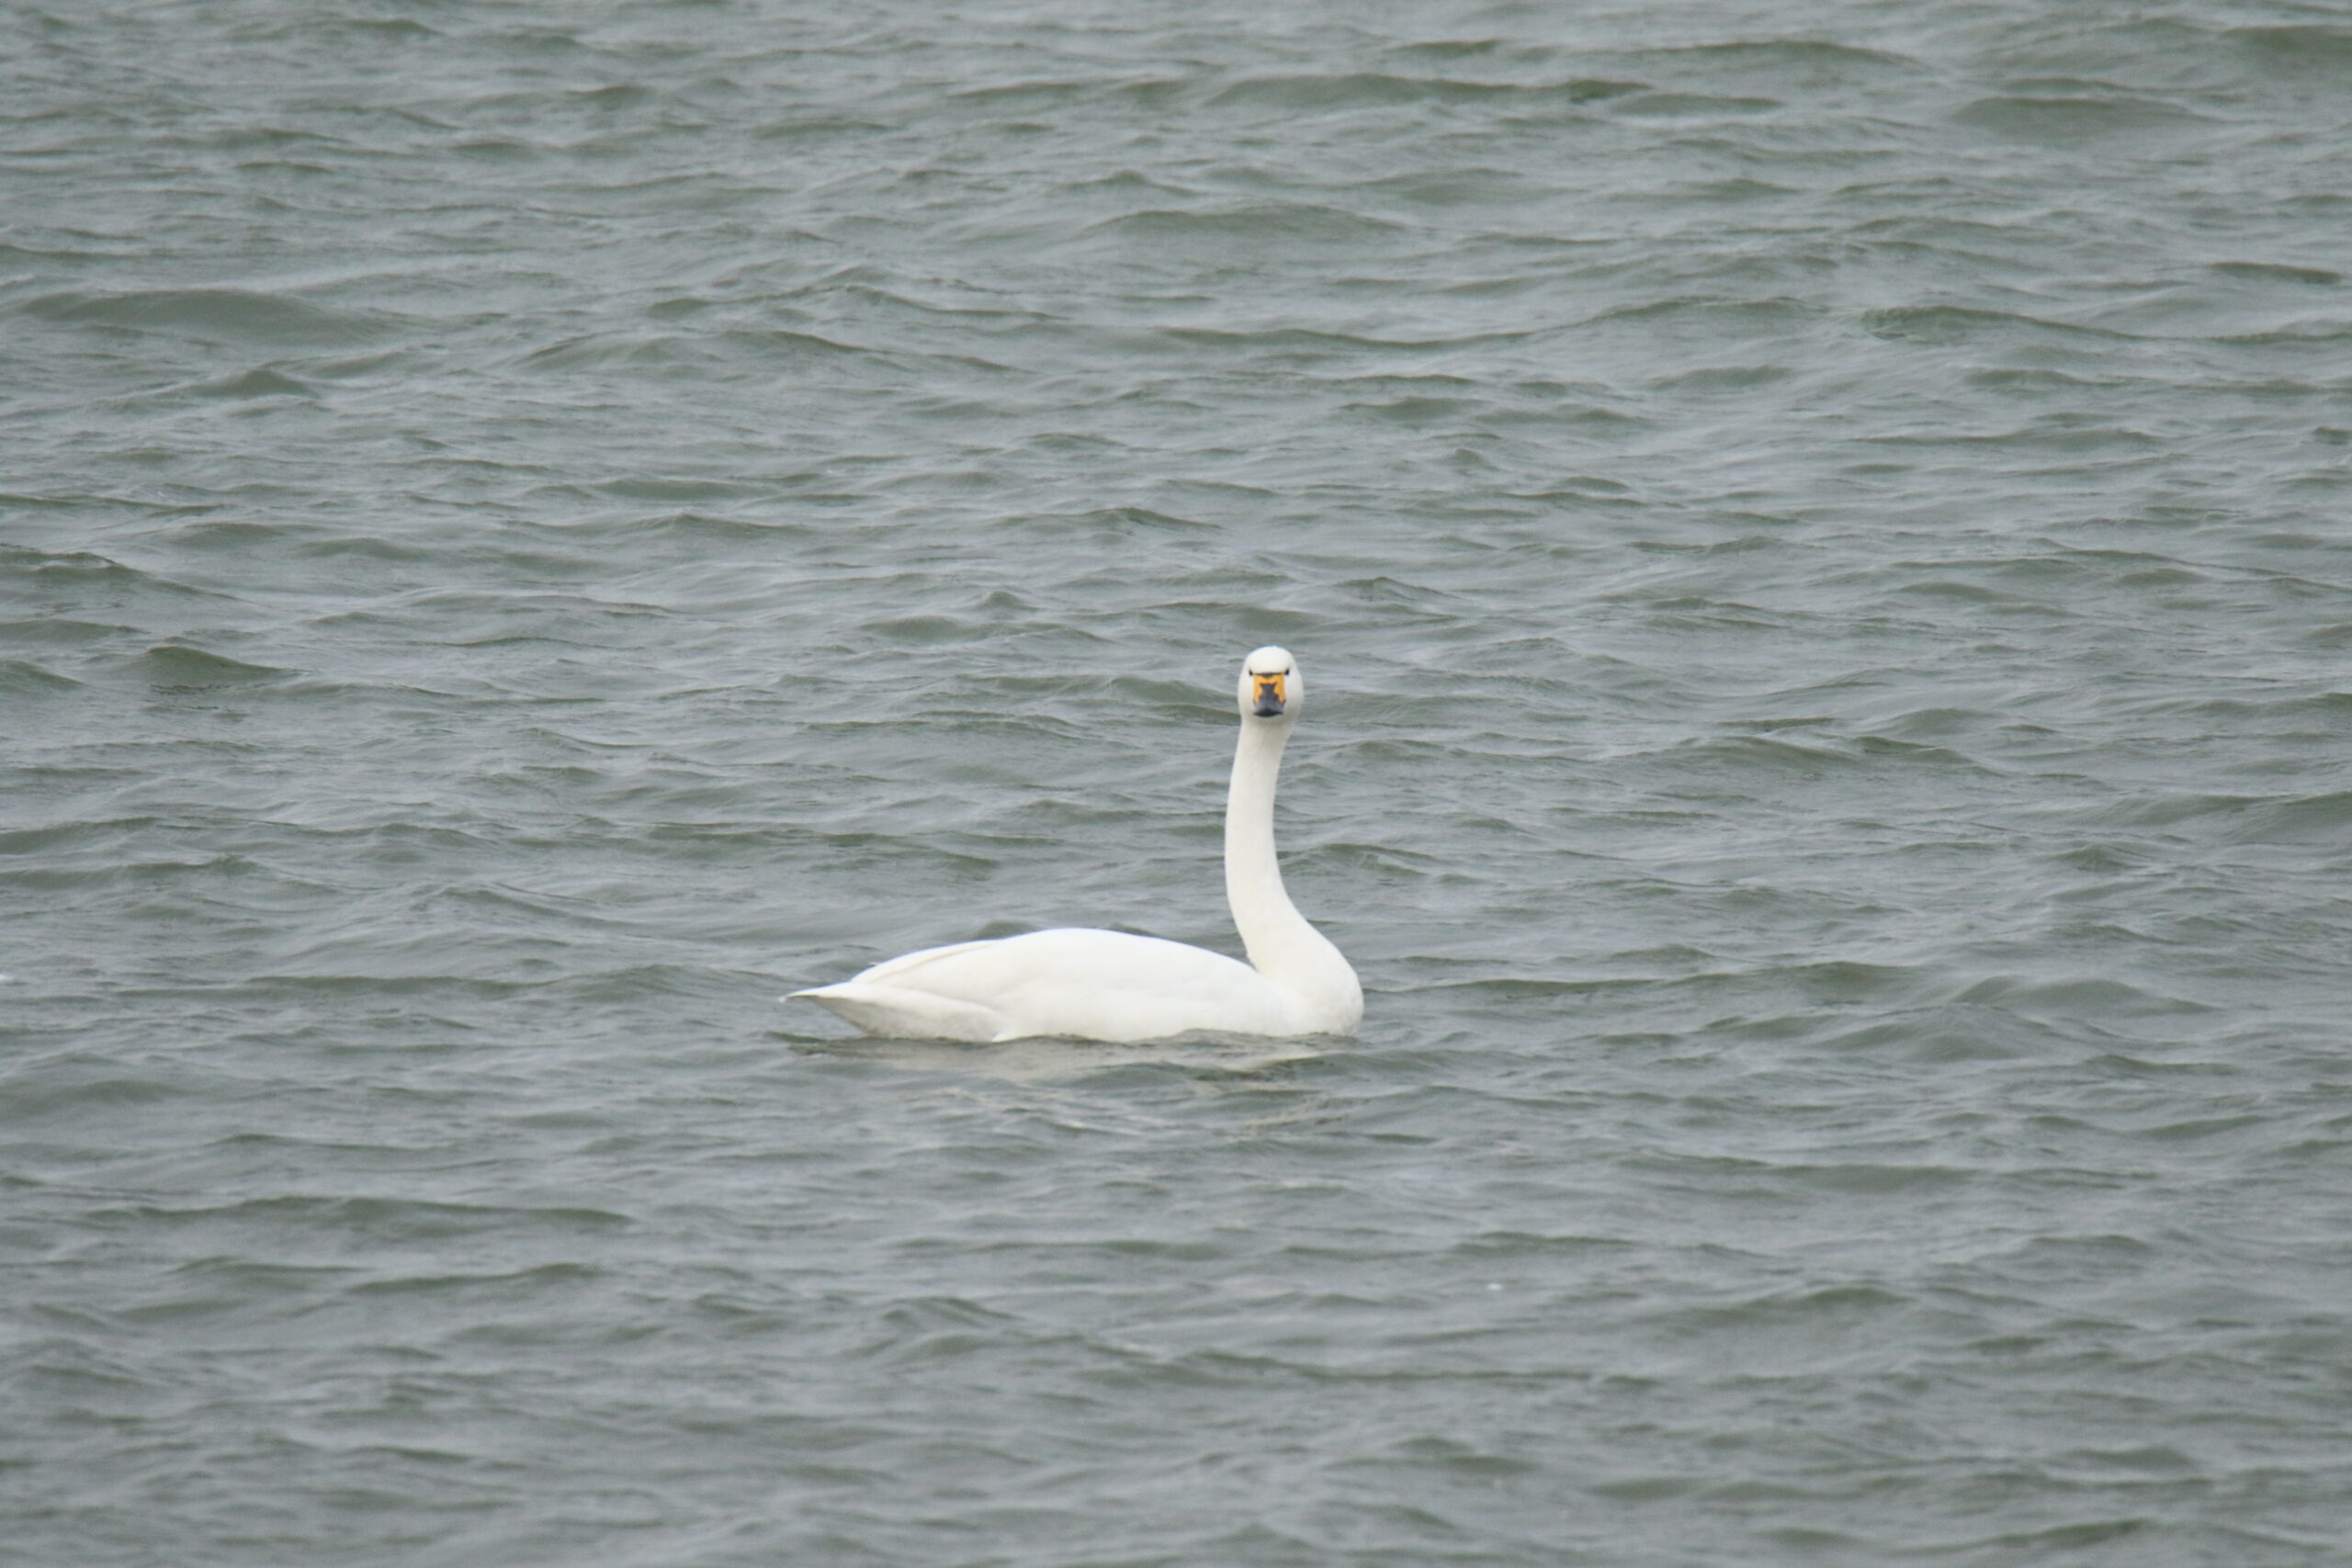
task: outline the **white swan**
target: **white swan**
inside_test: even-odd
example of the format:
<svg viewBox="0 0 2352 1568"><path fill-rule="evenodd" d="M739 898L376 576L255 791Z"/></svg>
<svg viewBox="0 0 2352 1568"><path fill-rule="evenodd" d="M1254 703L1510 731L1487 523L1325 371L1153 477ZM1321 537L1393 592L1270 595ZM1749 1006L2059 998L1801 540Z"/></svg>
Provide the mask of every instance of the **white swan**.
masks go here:
<svg viewBox="0 0 2352 1568"><path fill-rule="evenodd" d="M880 964L842 983L791 993L822 1006L872 1035L985 1042L1046 1035L1133 1043L1204 1030L1264 1036L1353 1033L1363 1012L1357 975L1336 947L1298 913L1283 888L1273 842L1272 810L1281 757L1304 700L1303 683L1290 653L1270 646L1247 656L1237 691L1242 723L1226 812L1225 861L1227 900L1250 963L1175 942L1102 930L1058 929L919 951Z"/></svg>

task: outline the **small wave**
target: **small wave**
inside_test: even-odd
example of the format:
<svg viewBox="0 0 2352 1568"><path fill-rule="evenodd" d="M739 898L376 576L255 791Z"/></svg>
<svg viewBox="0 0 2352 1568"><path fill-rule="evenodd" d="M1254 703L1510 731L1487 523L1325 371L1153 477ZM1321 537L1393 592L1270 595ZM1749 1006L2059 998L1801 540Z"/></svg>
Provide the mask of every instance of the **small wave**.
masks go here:
<svg viewBox="0 0 2352 1568"><path fill-rule="evenodd" d="M173 536L175 547L196 553L233 555L284 552L299 539L300 530L284 525L232 519L201 519L176 529Z"/></svg>
<svg viewBox="0 0 2352 1568"><path fill-rule="evenodd" d="M296 672L280 668L249 663L196 648L173 643L152 648L138 660L143 674L153 684L164 691L195 691L220 687L260 684L289 679Z"/></svg>
<svg viewBox="0 0 2352 1568"><path fill-rule="evenodd" d="M1616 113L1637 118L1695 118L1720 116L1748 117L1769 113L1786 107L1781 98L1665 92L1650 92L1625 97L1611 106Z"/></svg>
<svg viewBox="0 0 2352 1568"><path fill-rule="evenodd" d="M1009 106L1028 108L1058 108L1111 89L1133 90L1148 84L1096 78L1077 78L991 84L952 90L944 96L949 102L986 106Z"/></svg>
<svg viewBox="0 0 2352 1568"><path fill-rule="evenodd" d="M1862 75L1911 74L1929 68L1907 53L1819 39L1767 39L1655 48L1631 51L1625 58L1669 63L1687 71L1690 66L1723 65L1758 69L1774 78L1792 73L1827 73L1845 79Z"/></svg>
<svg viewBox="0 0 2352 1568"><path fill-rule="evenodd" d="M85 323L138 331L172 331L219 342L342 346L373 341L389 331L389 323L365 313L325 307L293 296L235 288L188 288L107 293L69 290L33 297L17 307L26 312L51 321Z"/></svg>
<svg viewBox="0 0 2352 1568"><path fill-rule="evenodd" d="M1522 172L1500 168L1473 167L1385 176L1353 186L1348 188L1438 208L1475 207L1540 199L1554 193L1554 187Z"/></svg>
<svg viewBox="0 0 2352 1568"><path fill-rule="evenodd" d="M1223 532L1216 525L1173 515L1141 506L1120 506L1039 515L1029 520L1052 533L1076 533L1108 541L1125 539L1137 533L1203 536Z"/></svg>
<svg viewBox="0 0 2352 1568"><path fill-rule="evenodd" d="M2332 846L2345 844L2347 829L2352 829L2352 791L2341 791L2260 803L2241 811L2229 835L2234 840L2246 843L2312 844Z"/></svg>
<svg viewBox="0 0 2352 1568"><path fill-rule="evenodd" d="M1204 210L1154 209L1102 220L1084 231L1091 235L1136 238L1158 242L1201 240L1225 245L1240 239L1262 243L1271 239L1334 243L1358 243L1409 232L1406 224L1314 202L1259 202Z"/></svg>
<svg viewBox="0 0 2352 1568"><path fill-rule="evenodd" d="M1340 405L1343 411L1363 414L1381 422L1413 428L1436 428L1457 427L1490 407L1484 400L1429 397L1408 397L1385 402L1358 402Z"/></svg>
<svg viewBox="0 0 2352 1568"><path fill-rule="evenodd" d="M83 682L54 672L40 665L22 660L0 659L0 692L23 696L44 696L79 689Z"/></svg>
<svg viewBox="0 0 2352 1568"><path fill-rule="evenodd" d="M1789 297L1727 298L1714 295L1689 294L1613 307L1600 311L1575 324L1577 329L1636 322L1691 321L1720 335L1752 335L1780 330L1793 330L1822 317L1825 309L1815 302Z"/></svg>
<svg viewBox="0 0 2352 1568"><path fill-rule="evenodd" d="M69 582L105 582L108 587L131 585L181 588L176 584L106 556L87 551L51 552L0 544L0 569L9 569L36 579L64 580Z"/></svg>
<svg viewBox="0 0 2352 1568"><path fill-rule="evenodd" d="M1371 72L1350 73L1279 73L1250 77L1224 87L1208 100L1212 107L1255 107L1297 111L1363 109L1424 104L1490 107L1507 113L1580 105L1633 96L1650 90L1646 83L1583 77L1544 82L1469 81L1454 78Z"/></svg>
<svg viewBox="0 0 2352 1568"><path fill-rule="evenodd" d="M37 621L0 621L0 641L51 647L64 643L75 647L91 642L104 642L105 637L119 637L132 629L124 626L103 626L96 621L74 621L66 615Z"/></svg>
<svg viewBox="0 0 2352 1568"><path fill-rule="evenodd" d="M317 398L317 390L301 380L267 367L259 367L235 375L193 383L176 388L163 395L227 400L244 400L279 397Z"/></svg>
<svg viewBox="0 0 2352 1568"><path fill-rule="evenodd" d="M115 838L153 828L157 819L150 816L51 823L39 827L0 830L0 854L19 854L73 846L85 836L104 835Z"/></svg>
<svg viewBox="0 0 2352 1568"><path fill-rule="evenodd" d="M153 1223L185 1226L251 1222L277 1232L291 1226L316 1227L330 1235L379 1235L395 1240L461 1237L522 1227L560 1232L606 1232L633 1224L627 1214L584 1205L469 1203L394 1197L288 1194L207 1204L145 1203L112 1212Z"/></svg>
<svg viewBox="0 0 2352 1568"><path fill-rule="evenodd" d="M84 1110L117 1112L131 1108L195 1096L198 1092L186 1081L155 1075L79 1071L73 1066L44 1066L12 1073L7 1095L0 1098L0 1122L43 1130L43 1135L54 1135L58 1122Z"/></svg>
<svg viewBox="0 0 2352 1568"><path fill-rule="evenodd" d="M1915 1549L1921 1555L1962 1561L2028 1562L2047 1561L2058 1555L2077 1553L2146 1532L2159 1532L2177 1541L2174 1522L2151 1517L2132 1516L2029 1529L2003 1529L1983 1534L1926 1543ZM2219 1557L2206 1561L2257 1561L2262 1554L2257 1551L2249 1558ZM2154 1551L2153 1540L2147 1549L2152 1556L2165 1555Z"/></svg>
<svg viewBox="0 0 2352 1568"><path fill-rule="evenodd" d="M1702 392L1743 392L1787 380L1798 373L1792 367L1767 364L1756 365L1710 367L1667 376L1655 383L1658 389Z"/></svg>
<svg viewBox="0 0 2352 1568"><path fill-rule="evenodd" d="M2132 97L1999 96L1977 100L1954 112L1954 120L2017 140L2060 144L2122 136L2144 137L2153 132L2192 129L2211 124L2209 118L2175 104Z"/></svg>
<svg viewBox="0 0 2352 1568"><path fill-rule="evenodd" d="M1268 74L1246 78L1219 90L1207 101L1213 109L1246 106L1297 110L1373 107L1414 103L1438 97L1448 85L1432 79L1404 77L1384 73L1314 73Z"/></svg>
<svg viewBox="0 0 2352 1568"><path fill-rule="evenodd" d="M2312 287L2334 287L2345 280L2342 273L2330 269L2268 262L2226 261L2209 264L2209 270L2223 276L2268 282L2281 282Z"/></svg>
<svg viewBox="0 0 2352 1568"><path fill-rule="evenodd" d="M1980 1168L1941 1164L1895 1164L1853 1162L1784 1165L1777 1168L1782 1177L1798 1184L1821 1190L1872 1196L1965 1185L1983 1177Z"/></svg>
<svg viewBox="0 0 2352 1568"><path fill-rule="evenodd" d="M1962 344L1996 333L2044 332L2129 341L2134 335L2107 328L2054 321L2018 313L1960 306L1928 305L1884 308L1866 310L1860 319L1865 331L1877 337L1913 340L1934 344Z"/></svg>
<svg viewBox="0 0 2352 1568"><path fill-rule="evenodd" d="M480 1294L494 1297L518 1294L532 1295L548 1284L571 1284L596 1279L604 1271L592 1265L570 1262L539 1264L513 1270L407 1275L353 1283L345 1293L354 1297L425 1295L440 1297Z"/></svg>
<svg viewBox="0 0 2352 1568"><path fill-rule="evenodd" d="M2218 1010L2210 1005L2167 995L2106 976L2077 975L2058 977L1996 976L1973 981L1953 998L1958 1003L2026 1015L2052 1014L2097 1019L2141 1019L2177 1014L2206 1014Z"/></svg>
<svg viewBox="0 0 2352 1568"><path fill-rule="evenodd" d="M520 355L516 363L535 370L614 370L644 373L667 368L707 367L705 350L673 334L638 333L585 334L531 350Z"/></svg>
<svg viewBox="0 0 2352 1568"><path fill-rule="evenodd" d="M2310 72L2352 73L2352 28L2317 24L2240 27L2227 29L2222 35L2224 42L2260 56L2266 64Z"/></svg>
<svg viewBox="0 0 2352 1568"><path fill-rule="evenodd" d="M763 494L762 487L729 480L647 476L632 476L596 483L591 487L596 492L620 499L684 503L745 499Z"/></svg>

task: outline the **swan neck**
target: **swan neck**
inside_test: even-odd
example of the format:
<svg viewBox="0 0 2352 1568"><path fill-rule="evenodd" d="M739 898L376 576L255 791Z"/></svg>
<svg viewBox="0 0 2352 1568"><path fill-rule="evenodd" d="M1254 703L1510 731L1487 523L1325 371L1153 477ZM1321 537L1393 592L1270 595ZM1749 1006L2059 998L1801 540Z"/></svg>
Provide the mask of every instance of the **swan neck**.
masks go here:
<svg viewBox="0 0 2352 1568"><path fill-rule="evenodd" d="M1269 940L1293 923L1304 925L1283 886L1274 844L1272 812L1281 761L1288 736L1288 727L1243 722L1233 769L1227 810L1225 855L1227 894L1235 923L1254 964L1262 971L1267 966L1261 950Z"/></svg>
<svg viewBox="0 0 2352 1568"><path fill-rule="evenodd" d="M1226 872L1228 900L1235 923L1252 965L1276 984L1298 990L1353 989L1353 974L1333 946L1295 909L1283 885L1274 843L1273 809L1277 781L1290 727L1244 721L1235 758L1226 822Z"/></svg>
<svg viewBox="0 0 2352 1568"><path fill-rule="evenodd" d="M1226 879L1230 909L1252 968L1287 999L1288 1027L1295 1032L1353 1033L1363 1015L1363 994L1356 974L1344 956L1295 909L1284 887L1274 845L1273 807L1280 766L1291 727L1287 722L1268 724L1243 718L1227 802L1225 841Z"/></svg>

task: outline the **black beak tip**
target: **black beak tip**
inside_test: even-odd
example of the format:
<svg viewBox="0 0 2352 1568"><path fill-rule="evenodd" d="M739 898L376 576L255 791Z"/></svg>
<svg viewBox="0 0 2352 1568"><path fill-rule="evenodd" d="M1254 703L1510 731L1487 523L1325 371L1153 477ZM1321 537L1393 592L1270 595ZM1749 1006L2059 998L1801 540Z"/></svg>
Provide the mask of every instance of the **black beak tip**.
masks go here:
<svg viewBox="0 0 2352 1568"><path fill-rule="evenodd" d="M1283 710L1283 704L1278 699L1268 696L1260 698L1253 706L1252 712L1255 716L1264 717L1280 716Z"/></svg>

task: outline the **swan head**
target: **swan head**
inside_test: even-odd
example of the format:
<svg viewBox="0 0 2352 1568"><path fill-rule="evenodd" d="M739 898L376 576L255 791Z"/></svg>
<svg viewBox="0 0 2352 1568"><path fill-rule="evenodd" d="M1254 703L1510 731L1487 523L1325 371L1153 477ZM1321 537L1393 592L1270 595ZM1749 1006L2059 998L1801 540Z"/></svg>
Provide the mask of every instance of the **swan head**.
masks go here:
<svg viewBox="0 0 2352 1568"><path fill-rule="evenodd" d="M1244 720L1288 724L1295 719L1303 702L1304 687L1294 659L1284 649L1270 646L1253 651L1245 659L1238 686L1238 705Z"/></svg>

